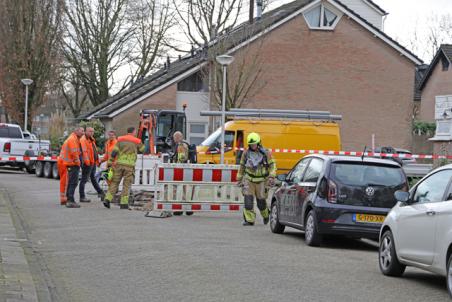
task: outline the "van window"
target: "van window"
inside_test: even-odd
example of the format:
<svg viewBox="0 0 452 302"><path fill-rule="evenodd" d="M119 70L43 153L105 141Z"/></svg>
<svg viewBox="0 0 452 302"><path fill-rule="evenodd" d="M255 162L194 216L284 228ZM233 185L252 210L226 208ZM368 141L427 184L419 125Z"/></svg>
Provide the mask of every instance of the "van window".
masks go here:
<svg viewBox="0 0 452 302"><path fill-rule="evenodd" d="M0 137L5 138L17 138L22 139L22 135L20 130L19 127L14 127L3 125L2 127L0 124Z"/></svg>
<svg viewBox="0 0 452 302"><path fill-rule="evenodd" d="M201 143L201 146L216 147L214 146L220 147L221 135L221 129L218 129L207 138ZM235 131L225 131L225 147L228 148L232 148L235 135Z"/></svg>

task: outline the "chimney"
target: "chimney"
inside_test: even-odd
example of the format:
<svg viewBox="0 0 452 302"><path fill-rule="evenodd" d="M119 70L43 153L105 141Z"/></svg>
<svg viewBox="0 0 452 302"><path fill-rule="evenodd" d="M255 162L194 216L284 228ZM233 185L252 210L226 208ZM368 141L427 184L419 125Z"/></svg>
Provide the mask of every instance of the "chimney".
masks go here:
<svg viewBox="0 0 452 302"><path fill-rule="evenodd" d="M166 61L168 69L170 68L170 58L168 54L167 59L167 63Z"/></svg>
<svg viewBox="0 0 452 302"><path fill-rule="evenodd" d="M182 59L181 55L179 53L178 58L178 60L181 61Z"/></svg>
<svg viewBox="0 0 452 302"><path fill-rule="evenodd" d="M192 58L194 55L194 49L193 44L190 51Z"/></svg>
<svg viewBox="0 0 452 302"><path fill-rule="evenodd" d="M257 19L261 19L262 15L263 5L263 0L256 0L256 4L257 8L256 17Z"/></svg>
<svg viewBox="0 0 452 302"><path fill-rule="evenodd" d="M256 0L250 0L249 15L249 22L251 25L254 21L254 1Z"/></svg>

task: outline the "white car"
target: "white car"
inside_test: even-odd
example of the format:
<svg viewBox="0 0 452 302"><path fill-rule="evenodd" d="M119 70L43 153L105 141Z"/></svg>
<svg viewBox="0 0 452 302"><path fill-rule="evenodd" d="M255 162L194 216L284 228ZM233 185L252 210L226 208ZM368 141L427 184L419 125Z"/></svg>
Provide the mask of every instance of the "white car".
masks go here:
<svg viewBox="0 0 452 302"><path fill-rule="evenodd" d="M379 264L382 273L391 276L401 276L408 265L442 275L447 277L447 288L452 298L452 168L452 164L438 168L431 172L415 185L409 192L398 191L394 194L398 202L387 216L380 231Z"/></svg>

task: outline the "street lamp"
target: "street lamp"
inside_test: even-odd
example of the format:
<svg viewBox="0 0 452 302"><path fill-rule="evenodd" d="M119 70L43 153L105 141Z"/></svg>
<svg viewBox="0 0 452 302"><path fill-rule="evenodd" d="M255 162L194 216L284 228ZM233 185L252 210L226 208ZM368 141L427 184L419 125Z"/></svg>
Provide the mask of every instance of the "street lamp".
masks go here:
<svg viewBox="0 0 452 302"><path fill-rule="evenodd" d="M33 80L29 79L22 79L21 82L25 85L26 89L25 104L25 109L24 126L24 131L27 131L28 113L28 86L32 84L33 82Z"/></svg>
<svg viewBox="0 0 452 302"><path fill-rule="evenodd" d="M234 56L225 55L221 55L216 57L216 61L223 66L223 83L222 87L223 91L222 96L222 100L221 121L221 134L220 163L224 165L224 149L225 127L225 115L226 93L226 86L227 66L231 64L234 60Z"/></svg>

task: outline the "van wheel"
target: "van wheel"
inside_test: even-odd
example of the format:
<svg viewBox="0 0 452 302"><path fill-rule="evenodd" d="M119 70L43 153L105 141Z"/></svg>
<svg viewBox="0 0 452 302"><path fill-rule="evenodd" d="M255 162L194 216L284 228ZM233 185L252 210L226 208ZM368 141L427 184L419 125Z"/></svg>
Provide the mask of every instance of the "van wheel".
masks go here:
<svg viewBox="0 0 452 302"><path fill-rule="evenodd" d="M37 177L43 177L44 169L44 165L42 161L37 161L35 164L35 173Z"/></svg>
<svg viewBox="0 0 452 302"><path fill-rule="evenodd" d="M45 178L51 178L52 176L52 163L50 162L45 162L44 167L44 171L43 173Z"/></svg>
<svg viewBox="0 0 452 302"><path fill-rule="evenodd" d="M387 230L381 238L378 256L379 258L379 266L381 271L384 275L393 276L400 276L405 272L406 266L400 263L397 257L393 236L391 231Z"/></svg>
<svg viewBox="0 0 452 302"><path fill-rule="evenodd" d="M322 239L322 235L318 232L317 221L314 210L310 210L306 219L305 232L305 241L307 245L312 246L319 246L321 243Z"/></svg>
<svg viewBox="0 0 452 302"><path fill-rule="evenodd" d="M273 233L281 234L284 232L285 228L285 226L280 223L278 213L276 201L274 202L273 202L271 206L270 221L270 228Z"/></svg>

